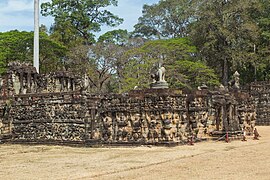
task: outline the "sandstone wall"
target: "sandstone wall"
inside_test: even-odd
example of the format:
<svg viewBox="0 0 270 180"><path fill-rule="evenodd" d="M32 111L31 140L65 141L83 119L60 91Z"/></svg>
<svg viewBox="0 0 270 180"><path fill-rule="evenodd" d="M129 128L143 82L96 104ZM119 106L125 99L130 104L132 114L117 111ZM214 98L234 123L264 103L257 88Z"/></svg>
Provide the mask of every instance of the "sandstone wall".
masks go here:
<svg viewBox="0 0 270 180"><path fill-rule="evenodd" d="M15 95L7 98L9 102L1 105L6 108L1 117L2 127L3 131L2 135L9 135L10 140L22 142L69 143L90 144L110 144L125 143L132 144L136 143L141 144L150 144L174 142L175 143L184 143L192 139L202 139L217 135L222 135L226 132L232 133L241 133L243 126L253 128L247 117L254 115L254 109L251 108L252 102L248 94L236 92L223 92L203 90L185 93L180 90L161 89L159 90L148 89L142 90L132 91L126 94L118 94L94 95L76 91L63 93L40 93Z"/></svg>
<svg viewBox="0 0 270 180"><path fill-rule="evenodd" d="M184 143L196 139L198 140L215 136L222 136L228 131L230 135L241 134L244 128L248 134L252 134L256 119L255 107L257 107L260 119L258 124L268 121L268 108L261 108L268 103L268 86L251 88L255 99L248 93L240 92L239 87L230 89L222 88L212 91L203 86L198 90L184 92L179 89L154 89L136 90L123 94L90 94L91 88L87 76L78 77L68 72L60 72L48 74L38 74L34 68L26 64L11 63L6 74L1 77L0 82L1 95L0 100L0 140L6 140L24 142L97 144L115 144L120 143L137 144L176 143Z"/></svg>
<svg viewBox="0 0 270 180"><path fill-rule="evenodd" d="M266 82L260 82L252 83L250 87L250 92L251 94L254 98L254 103L256 107L256 112L257 116L256 125L262 125L269 126L270 124L270 82L264 81Z"/></svg>

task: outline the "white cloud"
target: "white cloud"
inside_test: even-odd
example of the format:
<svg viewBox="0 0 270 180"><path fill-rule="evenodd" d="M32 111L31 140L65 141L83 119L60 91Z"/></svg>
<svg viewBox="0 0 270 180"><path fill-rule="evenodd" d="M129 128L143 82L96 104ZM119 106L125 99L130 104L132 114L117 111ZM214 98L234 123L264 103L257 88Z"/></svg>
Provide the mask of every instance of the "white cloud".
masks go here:
<svg viewBox="0 0 270 180"><path fill-rule="evenodd" d="M0 31L7 31L16 29L21 30L32 31L34 27L33 26L34 22L33 18L34 14L34 0L1 0L0 5ZM40 17L40 24L44 24L49 25L52 23L52 18L48 18ZM51 1L49 0L40 0L40 3Z"/></svg>
<svg viewBox="0 0 270 180"><path fill-rule="evenodd" d="M25 11L30 11L34 8L32 8L33 4L32 6L32 1L26 0L4 0L4 3L0 3L3 4L4 4L4 8L3 5L2 6L3 8L1 8L1 13L10 13L12 10L12 12Z"/></svg>

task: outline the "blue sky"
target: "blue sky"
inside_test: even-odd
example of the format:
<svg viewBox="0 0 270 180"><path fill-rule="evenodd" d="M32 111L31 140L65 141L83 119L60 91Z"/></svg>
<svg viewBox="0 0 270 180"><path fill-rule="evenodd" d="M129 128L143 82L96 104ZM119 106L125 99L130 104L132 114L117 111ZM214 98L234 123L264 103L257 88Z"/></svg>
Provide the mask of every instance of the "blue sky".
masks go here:
<svg viewBox="0 0 270 180"><path fill-rule="evenodd" d="M21 31L25 30L26 31L33 31L34 27L33 26L33 14L34 0L0 0L0 32L3 32L11 30L17 29ZM151 4L156 3L160 0L118 0L118 7L109 7L108 9L112 12L120 17L124 18L124 23L113 29L126 29L129 31L133 31L133 26L137 23L138 17L142 16L141 15L142 9L143 4ZM48 28L52 24L53 20L51 17L44 17L40 16L40 24L45 24ZM110 30L114 30L111 28L103 27L101 33L97 34L98 35ZM40 3L51 1L49 0L40 0Z"/></svg>

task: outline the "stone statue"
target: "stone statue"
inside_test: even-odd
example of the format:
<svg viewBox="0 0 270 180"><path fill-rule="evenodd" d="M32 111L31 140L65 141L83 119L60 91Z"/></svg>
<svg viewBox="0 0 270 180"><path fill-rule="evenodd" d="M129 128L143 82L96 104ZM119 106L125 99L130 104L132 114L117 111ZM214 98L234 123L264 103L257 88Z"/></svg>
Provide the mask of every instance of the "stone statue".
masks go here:
<svg viewBox="0 0 270 180"><path fill-rule="evenodd" d="M239 83L240 77L239 79L240 74L236 71L235 72L233 75L233 79L228 82L229 86L234 89L240 89L240 81Z"/></svg>
<svg viewBox="0 0 270 180"><path fill-rule="evenodd" d="M160 67L156 73L155 74L151 74L151 77L153 81L150 86L152 88L157 89L168 88L168 84L165 79L165 73L166 71L164 67Z"/></svg>
<svg viewBox="0 0 270 180"><path fill-rule="evenodd" d="M156 73L151 75L152 79L153 79L153 83L158 82L166 82L165 79L165 73L166 71L164 67L160 67Z"/></svg>
<svg viewBox="0 0 270 180"><path fill-rule="evenodd" d="M239 83L240 77L239 79L240 74L236 71L233 76L234 76L234 80L235 82L233 87L237 89L241 88L240 87L240 81Z"/></svg>

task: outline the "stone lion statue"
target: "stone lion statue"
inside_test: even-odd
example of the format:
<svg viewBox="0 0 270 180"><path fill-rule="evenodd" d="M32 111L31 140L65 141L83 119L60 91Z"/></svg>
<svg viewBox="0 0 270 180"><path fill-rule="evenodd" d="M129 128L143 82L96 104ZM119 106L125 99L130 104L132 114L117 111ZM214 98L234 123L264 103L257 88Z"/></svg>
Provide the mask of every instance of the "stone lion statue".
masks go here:
<svg viewBox="0 0 270 180"><path fill-rule="evenodd" d="M165 73L166 71L164 67L160 67L156 73L155 74L151 74L151 78L153 79L153 83L158 82L165 82Z"/></svg>

